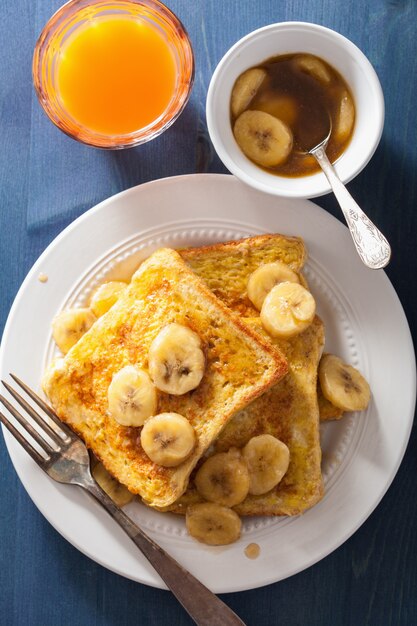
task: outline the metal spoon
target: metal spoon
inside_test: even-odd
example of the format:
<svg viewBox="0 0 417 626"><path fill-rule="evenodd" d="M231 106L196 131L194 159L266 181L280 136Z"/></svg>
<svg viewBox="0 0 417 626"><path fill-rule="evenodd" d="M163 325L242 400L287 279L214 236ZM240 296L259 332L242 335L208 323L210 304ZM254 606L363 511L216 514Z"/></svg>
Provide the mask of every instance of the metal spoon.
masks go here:
<svg viewBox="0 0 417 626"><path fill-rule="evenodd" d="M344 215L357 251L363 263L371 269L381 269L389 263L391 255L391 248L385 237L366 215L355 201L345 186L338 177L326 154L326 149L332 130L332 123L329 117L329 131L326 137L319 143L309 150L305 145L307 153L314 156L327 178L338 201Z"/></svg>

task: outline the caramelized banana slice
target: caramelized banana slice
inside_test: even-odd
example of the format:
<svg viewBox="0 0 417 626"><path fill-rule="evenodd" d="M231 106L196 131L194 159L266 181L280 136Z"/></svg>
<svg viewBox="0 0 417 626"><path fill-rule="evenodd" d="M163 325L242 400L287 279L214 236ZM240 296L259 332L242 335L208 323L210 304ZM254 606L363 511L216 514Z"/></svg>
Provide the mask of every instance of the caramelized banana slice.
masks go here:
<svg viewBox="0 0 417 626"><path fill-rule="evenodd" d="M108 389L108 407L110 415L121 425L137 427L143 425L146 419L155 413L157 405L157 393L155 387L146 372L137 366L129 365L123 368L114 375Z"/></svg>
<svg viewBox="0 0 417 626"><path fill-rule="evenodd" d="M324 396L337 407L346 411L358 411L366 409L370 400L370 388L368 383L359 371L353 367L344 363L339 357L329 354L325 354L320 361L318 373L321 387Z"/></svg>
<svg viewBox="0 0 417 626"><path fill-rule="evenodd" d="M233 131L236 140L243 153L250 159L261 166L268 167L276 166L284 162L290 154L293 143L293 137L289 128L285 123L269 114L261 111L255 111L249 110L241 114L235 122Z"/></svg>
<svg viewBox="0 0 417 626"><path fill-rule="evenodd" d="M331 77L328 71L323 63L317 58L312 55L304 54L306 55L300 55L295 57L294 62L299 69L304 72L309 74L316 79L322 83L327 84L331 82Z"/></svg>
<svg viewBox="0 0 417 626"><path fill-rule="evenodd" d="M127 488L110 475L101 462L99 462L92 468L92 474L94 478L99 485L116 504L121 508L133 500L134 496Z"/></svg>
<svg viewBox="0 0 417 626"><path fill-rule="evenodd" d="M186 526L190 535L201 542L210 545L226 545L234 542L240 537L241 529L241 521L238 515L231 509L221 505L207 502L188 506L186 512Z"/></svg>
<svg viewBox="0 0 417 626"><path fill-rule="evenodd" d="M270 92L261 95L261 93L257 99L256 104L256 109L268 113L281 120L289 126L291 127L295 124L297 117L297 104L294 98L287 95L275 94Z"/></svg>
<svg viewBox="0 0 417 626"><path fill-rule="evenodd" d="M270 335L277 337L288 338L300 333L308 327L314 319L316 307L315 301L311 293L300 284L291 282L282 282L272 288L266 297L263 303L260 316L263 326Z"/></svg>
<svg viewBox="0 0 417 626"><path fill-rule="evenodd" d="M196 439L195 432L192 426L186 418L179 414L171 412L172 413L161 413L147 420L141 432L140 440L144 451L153 462L159 465L167 467L174 467L180 464L190 455L194 448L196 443Z"/></svg>
<svg viewBox="0 0 417 626"><path fill-rule="evenodd" d="M287 471L289 464L290 455L288 447L283 442L269 434L264 434L251 438L243 449L242 456L248 467L250 480L249 493L255 495L260 495L266 493L272 489L280 482Z"/></svg>
<svg viewBox="0 0 417 626"><path fill-rule="evenodd" d="M171 323L161 330L151 345L149 352L149 368L150 374L157 388L169 394L180 395L187 393L198 386L203 376L205 367L205 360L201 345L201 341L198 335L188 327L175 323Z"/></svg>
<svg viewBox="0 0 417 626"><path fill-rule="evenodd" d="M248 470L245 464L241 459L239 454L227 452L229 453L218 453L207 459L198 471L195 477L195 485L198 491L203 498L212 502L226 506L235 506L241 502L246 498L249 488L249 475Z"/></svg>
<svg viewBox="0 0 417 626"><path fill-rule="evenodd" d="M267 74L265 70L260 68L251 68L239 76L234 85L231 97L231 109L233 117L236 118L248 107L251 101L256 94Z"/></svg>
<svg viewBox="0 0 417 626"><path fill-rule="evenodd" d="M102 284L96 289L92 296L90 303L90 307L94 314L99 317L106 313L113 305L117 301L121 294L127 288L127 283L120 281L110 281Z"/></svg>
<svg viewBox="0 0 417 626"><path fill-rule="evenodd" d="M347 140L352 131L355 119L355 110L352 98L346 90L341 98L336 121L333 131L334 136L337 141L342 142Z"/></svg>
<svg viewBox="0 0 417 626"><path fill-rule="evenodd" d="M72 346L76 344L81 337L86 333L96 320L96 317L89 308L74 308L64 310L57 315L53 320L52 325L52 331L53 337L58 347L64 354L68 352Z"/></svg>
<svg viewBox="0 0 417 626"><path fill-rule="evenodd" d="M277 261L262 265L255 270L249 277L247 288L248 297L257 309L261 310L265 298L274 286L282 282L289 282L300 283L299 276L284 263Z"/></svg>

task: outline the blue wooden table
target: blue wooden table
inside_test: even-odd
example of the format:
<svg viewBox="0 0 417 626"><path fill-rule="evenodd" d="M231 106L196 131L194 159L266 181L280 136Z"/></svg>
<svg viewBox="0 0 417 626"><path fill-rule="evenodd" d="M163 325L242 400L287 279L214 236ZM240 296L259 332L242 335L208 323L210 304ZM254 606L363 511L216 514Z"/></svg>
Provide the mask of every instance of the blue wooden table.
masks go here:
<svg viewBox="0 0 417 626"><path fill-rule="evenodd" d="M34 96L31 80L31 60L34 43L45 21L59 6L61 0L2 0L0 75L1 132L0 173L0 333L21 281L40 253L65 226L95 203L116 192L152 179L184 173L225 171L208 141L205 120L205 97L212 72L225 51L245 33L269 23L291 20L311 21L333 28L348 37L366 53L379 75L386 99L386 122L381 144L367 167L348 187L392 243L393 257L387 272L405 308L414 337L417 331L416 257L417 229L417 3L413 0L345 0L259 0L171 0L169 5L183 21L192 39L196 57L196 78L191 100L178 122L160 138L141 148L110 154L83 147L64 136L45 119ZM417 448L414 428L406 455L392 486L374 513L344 545L315 566L282 582L256 590L224 596L225 601L250 625L417 625ZM23 490L1 440L0 453L0 623L8 626L109 625L178 626L192 623L169 593L149 588L111 573L78 552L46 522ZM334 199L330 196L315 200L336 217L340 217Z"/></svg>

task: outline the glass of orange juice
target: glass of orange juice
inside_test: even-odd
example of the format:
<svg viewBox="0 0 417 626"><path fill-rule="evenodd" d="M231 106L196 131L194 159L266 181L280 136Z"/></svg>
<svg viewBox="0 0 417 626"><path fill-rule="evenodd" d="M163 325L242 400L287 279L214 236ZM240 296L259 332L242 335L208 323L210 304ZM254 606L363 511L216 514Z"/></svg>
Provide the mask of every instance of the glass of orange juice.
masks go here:
<svg viewBox="0 0 417 626"><path fill-rule="evenodd" d="M33 62L34 85L41 105L52 122L72 138L89 145L109 149L118 149L139 145L159 135L177 119L188 101L194 78L194 61L192 47L185 29L177 17L158 0L71 0L57 11L44 27L35 48Z"/></svg>

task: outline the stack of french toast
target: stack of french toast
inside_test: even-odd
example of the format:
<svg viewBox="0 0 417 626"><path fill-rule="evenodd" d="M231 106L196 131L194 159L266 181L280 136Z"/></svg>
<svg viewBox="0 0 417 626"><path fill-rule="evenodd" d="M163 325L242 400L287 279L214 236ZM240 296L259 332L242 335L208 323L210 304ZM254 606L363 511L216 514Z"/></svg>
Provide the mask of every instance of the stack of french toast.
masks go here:
<svg viewBox="0 0 417 626"><path fill-rule="evenodd" d="M94 469L96 478L122 506L136 493L147 506L186 515L187 530L197 539L211 545L228 544L240 537L241 516L252 515L272 516L301 514L320 500L323 494L319 420L339 419L345 411L364 409L369 401L370 389L362 374L335 356L323 353L325 339L324 324L316 314L315 300L302 273L308 255L301 238L275 234L177 251L168 248L157 250L139 266L129 282L111 281L98 287L87 307L63 311L52 321L53 335L64 356L52 362L43 376L43 388L57 415L83 439L99 463Z"/></svg>

